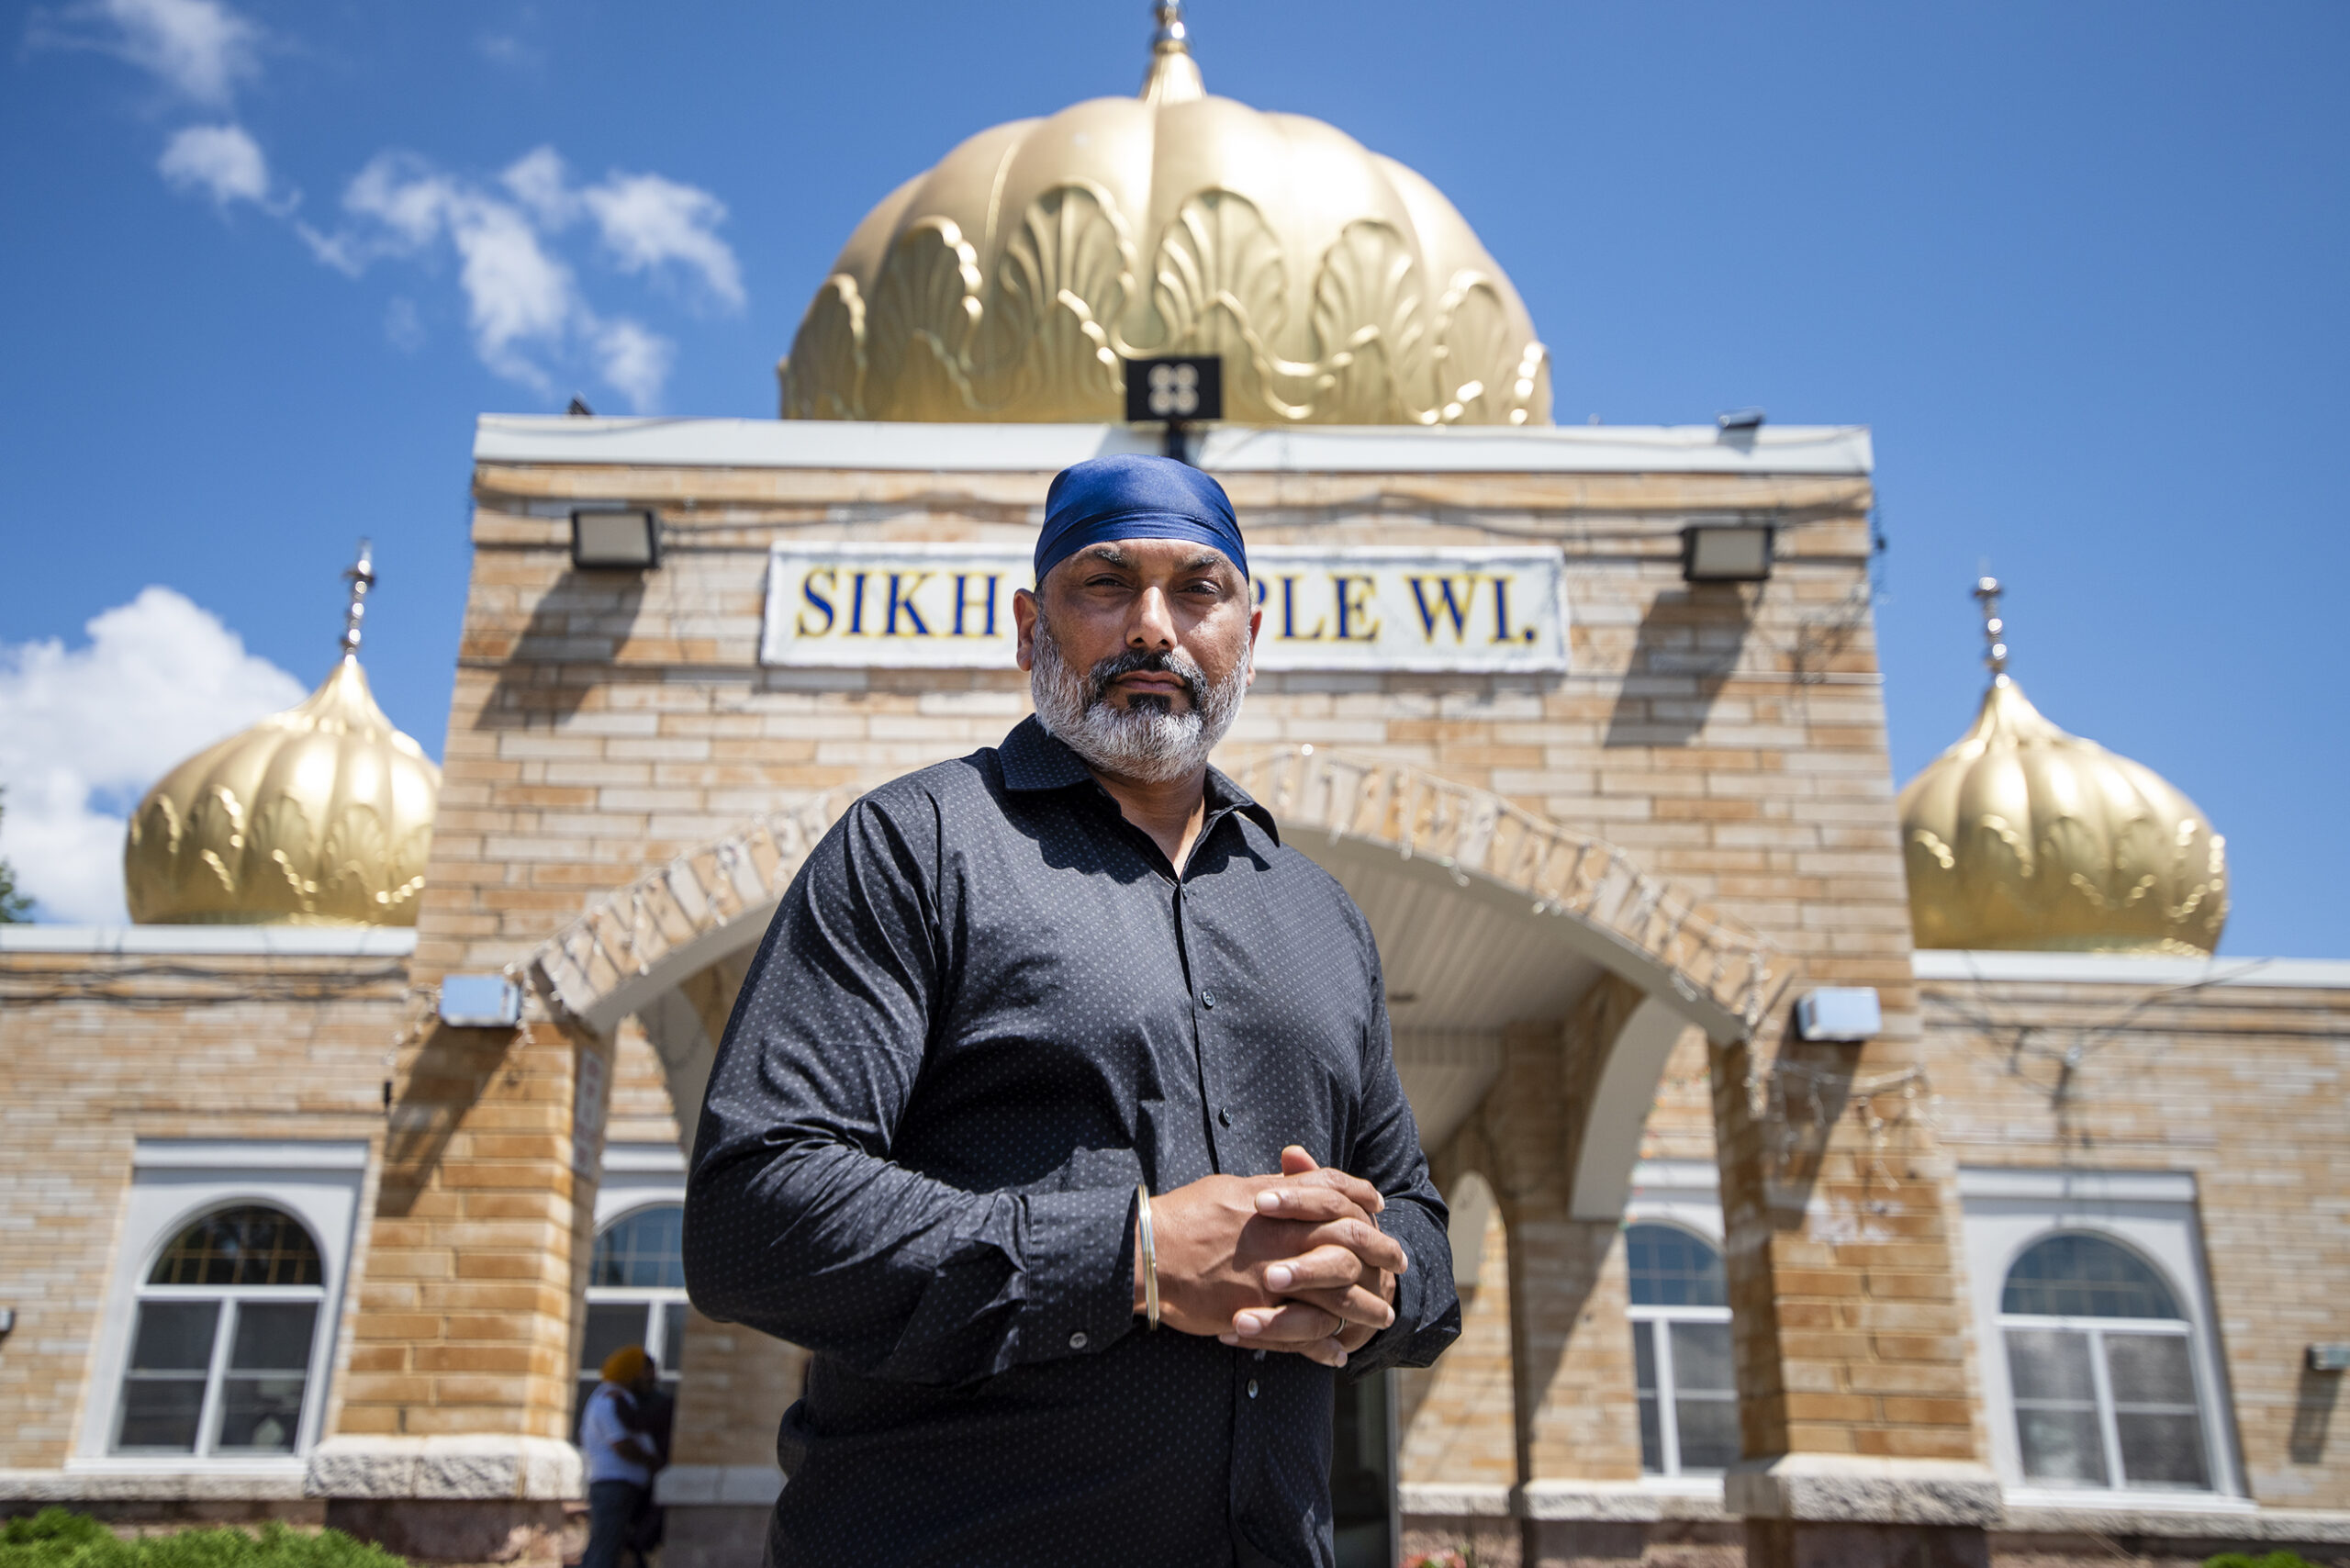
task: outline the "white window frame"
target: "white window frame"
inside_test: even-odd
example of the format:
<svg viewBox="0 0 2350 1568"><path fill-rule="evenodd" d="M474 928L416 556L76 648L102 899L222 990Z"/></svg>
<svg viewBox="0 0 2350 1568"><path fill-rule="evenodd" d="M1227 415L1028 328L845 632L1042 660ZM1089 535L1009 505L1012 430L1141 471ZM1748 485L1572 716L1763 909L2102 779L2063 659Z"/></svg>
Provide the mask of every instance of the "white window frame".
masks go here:
<svg viewBox="0 0 2350 1568"><path fill-rule="evenodd" d="M369 1149L362 1141L138 1140L116 1259L103 1303L89 1384L68 1470L130 1473L303 1473L306 1455L321 1436L342 1324L345 1292ZM140 1301L196 1298L224 1300L317 1300L319 1307L294 1450L291 1454L112 1452ZM146 1282L162 1251L185 1229L209 1214L250 1204L283 1211L303 1226L319 1250L323 1280L319 1287L149 1287ZM215 1351L199 1431L199 1450L212 1433L232 1310L216 1323Z"/></svg>
<svg viewBox="0 0 2350 1568"><path fill-rule="evenodd" d="M1718 1201L1718 1173L1712 1162L1693 1160L1642 1160L1636 1164L1621 1223L1624 1227L1645 1224L1668 1226L1689 1233L1724 1255L1726 1230ZM1677 1413L1673 1407L1673 1387L1669 1331L1650 1330L1656 1351L1662 1456L1668 1467L1660 1473L1642 1470L1639 1484L1653 1491L1718 1496L1722 1484L1719 1471L1684 1472L1680 1468ZM1626 1316L1631 1323L1705 1322L1729 1324L1734 1319L1730 1307L1634 1306L1628 1303L1628 1259Z"/></svg>
<svg viewBox="0 0 2350 1568"><path fill-rule="evenodd" d="M2042 1506L2122 1506L2135 1509L2250 1507L2235 1448L2234 1426L2204 1262L2192 1173L1964 1168L1958 1172L1967 1268L1995 1469L2011 1504ZM2024 1473L2004 1332L2010 1327L2087 1332L2091 1338L2091 1364L2109 1480L2120 1474L2114 1408L2102 1347L2103 1332L2177 1333L2188 1340L2210 1485L2209 1491L2120 1485L2056 1485L2029 1481ZM2061 1233L2084 1233L2114 1242L2150 1265L2172 1292L2184 1321L2008 1315L2000 1310L2008 1277L2018 1260L2032 1245Z"/></svg>
<svg viewBox="0 0 2350 1568"><path fill-rule="evenodd" d="M606 1147L597 1197L591 1249L610 1226L642 1209L683 1204L686 1196L684 1155L676 1146L665 1144L618 1144ZM588 1305L639 1303L660 1309L658 1323L649 1312L648 1326L665 1331L670 1313L684 1315L688 1305L687 1292L672 1287L609 1287L590 1284L583 1295L581 1323L583 1334ZM664 1364L661 1369L662 1381L674 1394L682 1368ZM574 1385L585 1375L586 1368L573 1368ZM658 1335L648 1337L647 1347L657 1351Z"/></svg>

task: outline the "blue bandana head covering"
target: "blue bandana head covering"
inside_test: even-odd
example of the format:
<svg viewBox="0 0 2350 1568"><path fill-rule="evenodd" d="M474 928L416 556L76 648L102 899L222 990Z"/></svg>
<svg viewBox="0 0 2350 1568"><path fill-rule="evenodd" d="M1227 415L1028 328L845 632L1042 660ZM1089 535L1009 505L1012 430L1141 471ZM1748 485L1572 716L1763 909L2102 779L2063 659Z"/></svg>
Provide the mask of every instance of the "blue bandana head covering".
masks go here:
<svg viewBox="0 0 2350 1568"><path fill-rule="evenodd" d="M1218 549L1246 577L1248 571L1244 542L1231 504L1220 483L1201 470L1167 457L1141 454L1119 454L1088 460L1067 468L1055 477L1048 491L1045 521L1034 552L1035 577L1039 586L1053 567L1069 555L1093 543L1136 538L1191 540Z"/></svg>

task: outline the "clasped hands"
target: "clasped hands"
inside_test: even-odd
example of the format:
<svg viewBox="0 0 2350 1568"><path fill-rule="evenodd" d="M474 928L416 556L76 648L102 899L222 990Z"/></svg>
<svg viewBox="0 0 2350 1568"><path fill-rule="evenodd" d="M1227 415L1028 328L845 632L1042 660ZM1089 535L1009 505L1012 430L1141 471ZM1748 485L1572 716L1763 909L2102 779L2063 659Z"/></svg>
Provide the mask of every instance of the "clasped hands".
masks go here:
<svg viewBox="0 0 2350 1568"><path fill-rule="evenodd" d="M1217 1337L1223 1343L1298 1353L1334 1368L1393 1321L1395 1280L1409 1265L1402 1247L1380 1230L1374 1217L1385 1204L1375 1186L1339 1170L1321 1168L1303 1148L1283 1149L1281 1175L1247 1178L1219 1174L1150 1198L1161 1324L1190 1334ZM1143 1310L1142 1262L1136 1248L1135 1310Z"/></svg>

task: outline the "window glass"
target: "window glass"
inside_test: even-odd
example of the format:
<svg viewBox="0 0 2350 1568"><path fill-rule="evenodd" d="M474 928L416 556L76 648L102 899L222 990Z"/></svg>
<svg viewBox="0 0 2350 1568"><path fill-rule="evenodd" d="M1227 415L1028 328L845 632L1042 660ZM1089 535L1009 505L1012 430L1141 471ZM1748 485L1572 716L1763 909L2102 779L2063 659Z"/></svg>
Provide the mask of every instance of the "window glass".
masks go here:
<svg viewBox="0 0 2350 1568"><path fill-rule="evenodd" d="M116 1441L118 1450L195 1452L221 1306L218 1301L143 1302L139 1309L129 1365L123 1387Z"/></svg>
<svg viewBox="0 0 2350 1568"><path fill-rule="evenodd" d="M600 1377L600 1366L612 1351L630 1345L641 1346L657 1361L663 1388L673 1392L679 1376L687 1311L682 1262L682 1205L667 1204L634 1210L613 1223L598 1237L591 1261L574 1407L574 1428Z"/></svg>
<svg viewBox="0 0 2350 1568"><path fill-rule="evenodd" d="M247 1206L222 1211L203 1218L183 1231L160 1256L147 1282L151 1285L252 1286L315 1286L323 1283L324 1274L319 1253L306 1230L290 1216L272 1208Z"/></svg>
<svg viewBox="0 0 2350 1568"><path fill-rule="evenodd" d="M1649 1473L1675 1474L1722 1471L1738 1460L1740 1441L1730 1324L1720 1254L1698 1237L1668 1224L1636 1224L1626 1227L1627 1263L1643 1470Z"/></svg>
<svg viewBox="0 0 2350 1568"><path fill-rule="evenodd" d="M2029 1480L2053 1484L2103 1485L2107 1480L2087 1334L2054 1330L2009 1330L2005 1334L2023 1469Z"/></svg>
<svg viewBox="0 0 2350 1568"><path fill-rule="evenodd" d="M2202 1420L2189 1326L2168 1282L2148 1263L2118 1243L2090 1235L2064 1232L2037 1242L2020 1257L2002 1290L2003 1330L2021 1466L2027 1480L2044 1484L2168 1490L2210 1490L2211 1481L2208 1435Z"/></svg>
<svg viewBox="0 0 2350 1568"><path fill-rule="evenodd" d="M1719 1253L1695 1236L1672 1226L1639 1223L1627 1230L1627 1250L1631 1304L1637 1305L1727 1305L1727 1293Z"/></svg>
<svg viewBox="0 0 2350 1568"><path fill-rule="evenodd" d="M592 1303L588 1305L581 1352L580 1375L592 1381L599 1379L602 1363L615 1351L632 1344L647 1348L648 1304L641 1302Z"/></svg>
<svg viewBox="0 0 2350 1568"><path fill-rule="evenodd" d="M2206 1445L2195 1394L2189 1346L2186 1336L2108 1332L2104 1337L2123 1469L2132 1485L2206 1490L2209 1486Z"/></svg>
<svg viewBox="0 0 2350 1568"><path fill-rule="evenodd" d="M682 1206L665 1205L635 1211L610 1226L597 1240L588 1279L592 1287L683 1289L682 1248Z"/></svg>
<svg viewBox="0 0 2350 1568"><path fill-rule="evenodd" d="M140 1300L116 1419L116 1451L251 1455L297 1452L323 1297L323 1259L306 1229L289 1215L260 1205L245 1205L209 1215L184 1228L156 1260Z"/></svg>
<svg viewBox="0 0 2350 1568"><path fill-rule="evenodd" d="M2034 1244L2016 1261L2007 1280L2000 1310L2008 1314L2057 1316L2177 1319L2182 1316L2168 1287L2150 1267L2125 1248L2101 1238L2081 1234L2058 1234Z"/></svg>

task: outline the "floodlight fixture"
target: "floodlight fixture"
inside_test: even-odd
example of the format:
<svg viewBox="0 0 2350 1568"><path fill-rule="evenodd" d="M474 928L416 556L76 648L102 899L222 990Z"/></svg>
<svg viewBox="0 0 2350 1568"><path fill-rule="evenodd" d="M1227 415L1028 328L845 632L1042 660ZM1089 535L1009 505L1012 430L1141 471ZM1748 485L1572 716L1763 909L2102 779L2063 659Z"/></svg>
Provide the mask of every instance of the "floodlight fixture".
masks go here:
<svg viewBox="0 0 2350 1568"><path fill-rule="evenodd" d="M1694 584L1766 581L1773 574L1775 527L1766 522L1731 521L1689 524L1682 532L1682 574L1684 581Z"/></svg>
<svg viewBox="0 0 2350 1568"><path fill-rule="evenodd" d="M1726 432L1756 431L1765 423L1767 416L1763 408L1750 407L1719 412L1717 417L1718 428Z"/></svg>
<svg viewBox="0 0 2350 1568"><path fill-rule="evenodd" d="M649 509L581 509L571 511L571 554L576 569L646 571L660 566L660 532L656 515Z"/></svg>
<svg viewBox="0 0 2350 1568"><path fill-rule="evenodd" d="M442 976L437 1007L442 1022L453 1027L478 1028L510 1028L520 1024L521 1014L521 989L502 973L453 973Z"/></svg>
<svg viewBox="0 0 2350 1568"><path fill-rule="evenodd" d="M1807 991L1799 999L1796 1010L1797 1034L1803 1040L1850 1043L1863 1042L1875 1037L1883 1029L1880 996L1874 987L1819 987Z"/></svg>

